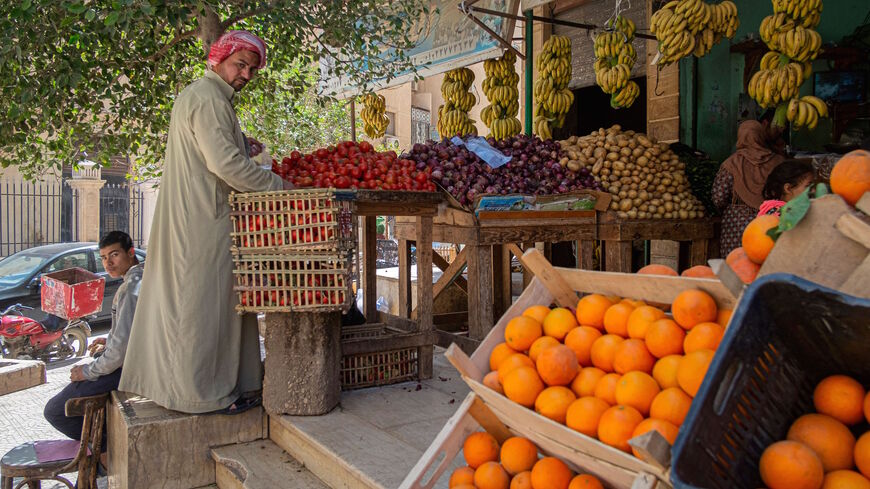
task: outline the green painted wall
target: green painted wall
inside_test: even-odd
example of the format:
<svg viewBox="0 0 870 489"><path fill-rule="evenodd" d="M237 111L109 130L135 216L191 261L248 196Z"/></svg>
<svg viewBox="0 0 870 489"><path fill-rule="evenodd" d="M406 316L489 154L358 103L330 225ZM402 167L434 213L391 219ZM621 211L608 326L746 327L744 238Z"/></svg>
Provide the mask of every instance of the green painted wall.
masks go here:
<svg viewBox="0 0 870 489"><path fill-rule="evenodd" d="M721 161L728 157L734 150L738 123L747 116L739 114L741 93L746 98L742 84L744 64L744 54L730 52L731 41L724 40L705 57L698 59L690 57L680 61L681 125L681 139L684 143L693 145ZM837 42L843 37L852 33L856 27L862 23L870 10L870 3L866 0L826 0L821 21L818 30L825 42ZM749 34L758 39L758 28L763 18L772 13L771 2L762 0L734 0L738 7L741 25L733 40L737 42L746 39ZM803 130L792 134L792 145L801 149L821 150L824 143L831 142L831 125L829 119L823 119L812 135ZM802 85L802 94L812 94L812 78ZM827 70L826 61L816 61L814 70L822 71Z"/></svg>

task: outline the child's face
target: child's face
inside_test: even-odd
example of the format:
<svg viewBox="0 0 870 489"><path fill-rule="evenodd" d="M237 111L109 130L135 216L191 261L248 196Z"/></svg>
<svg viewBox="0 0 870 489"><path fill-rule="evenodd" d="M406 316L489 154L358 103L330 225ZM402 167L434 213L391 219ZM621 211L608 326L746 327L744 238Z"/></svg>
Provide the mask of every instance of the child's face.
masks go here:
<svg viewBox="0 0 870 489"><path fill-rule="evenodd" d="M784 184L783 200L787 202L791 200L799 195L804 192L807 188L812 182L812 176L808 175L797 184L795 185L788 183Z"/></svg>

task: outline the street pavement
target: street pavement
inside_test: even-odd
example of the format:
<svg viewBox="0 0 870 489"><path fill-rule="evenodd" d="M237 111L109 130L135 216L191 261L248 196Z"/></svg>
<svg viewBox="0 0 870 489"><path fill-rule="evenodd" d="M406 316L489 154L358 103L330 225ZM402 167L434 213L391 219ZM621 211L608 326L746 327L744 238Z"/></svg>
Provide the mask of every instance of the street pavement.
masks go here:
<svg viewBox="0 0 870 489"><path fill-rule="evenodd" d="M38 440L64 439L63 435L52 427L43 417L44 407L49 400L69 383L70 371L74 365L90 361L86 357L51 362L46 365L46 383L38 386L0 396L0 456L21 443ZM42 485L42 489L59 489L67 487L60 482L46 481ZM107 488L106 477L98 479L98 487ZM67 474L70 480L75 482L75 474ZM104 332L100 334L95 334L92 338L107 336Z"/></svg>

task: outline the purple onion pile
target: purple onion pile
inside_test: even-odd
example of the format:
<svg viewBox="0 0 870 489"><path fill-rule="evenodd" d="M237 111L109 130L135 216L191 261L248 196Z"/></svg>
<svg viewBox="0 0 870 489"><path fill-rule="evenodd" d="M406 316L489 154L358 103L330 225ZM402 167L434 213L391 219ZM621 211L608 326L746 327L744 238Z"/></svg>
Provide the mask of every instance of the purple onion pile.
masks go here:
<svg viewBox="0 0 870 489"><path fill-rule="evenodd" d="M488 137L489 144L504 154L512 157L511 161L498 168L493 168L464 146L456 146L447 139L414 144L410 152L404 154L400 157L415 161L418 169L431 168L430 180L444 188L462 205L470 205L479 194L512 194L543 195L560 194L582 189L603 190L600 184L586 167L574 173L559 164L564 155L560 145L552 140L543 141L535 136L518 135L513 137L498 141Z"/></svg>

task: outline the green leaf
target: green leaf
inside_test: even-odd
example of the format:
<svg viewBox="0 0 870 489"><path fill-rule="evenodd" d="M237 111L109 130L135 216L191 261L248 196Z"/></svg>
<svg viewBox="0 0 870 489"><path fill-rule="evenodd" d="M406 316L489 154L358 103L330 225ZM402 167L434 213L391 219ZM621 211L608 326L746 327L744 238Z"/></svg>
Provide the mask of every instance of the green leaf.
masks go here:
<svg viewBox="0 0 870 489"><path fill-rule="evenodd" d="M826 184L822 183L818 183L815 188L815 197L818 198L823 196L829 194L829 190Z"/></svg>
<svg viewBox="0 0 870 489"><path fill-rule="evenodd" d="M810 208L811 202L809 195L809 188L801 194L785 204L781 209L781 215L778 226L769 230L767 234L775 241L784 232L793 229L805 216Z"/></svg>
<svg viewBox="0 0 870 489"><path fill-rule="evenodd" d="M85 14L85 19L88 21L93 21L96 16L96 12L92 9L88 9L86 13Z"/></svg>
<svg viewBox="0 0 870 489"><path fill-rule="evenodd" d="M114 25L117 21L119 17L119 13L117 12L112 12L107 15L107 16L104 21L104 25L107 27L110 27Z"/></svg>
<svg viewBox="0 0 870 489"><path fill-rule="evenodd" d="M29 10L32 5L32 1L30 0L24 0L26 1L22 1L20 7L19 7L21 11L25 11Z"/></svg>

